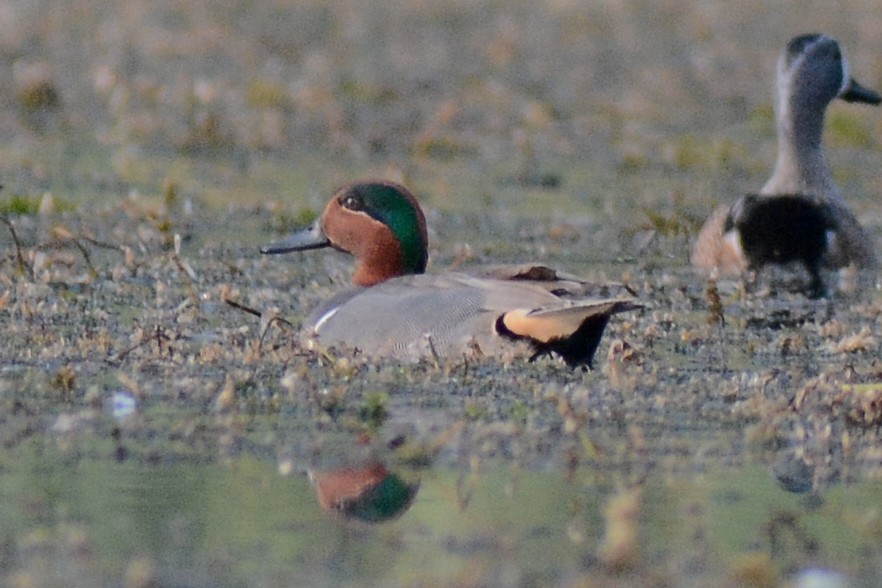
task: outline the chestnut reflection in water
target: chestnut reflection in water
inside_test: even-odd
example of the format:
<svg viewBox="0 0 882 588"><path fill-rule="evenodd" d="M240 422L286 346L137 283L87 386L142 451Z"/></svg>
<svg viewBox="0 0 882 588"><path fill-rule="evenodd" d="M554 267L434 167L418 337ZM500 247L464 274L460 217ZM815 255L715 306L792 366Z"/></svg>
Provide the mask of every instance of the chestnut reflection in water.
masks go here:
<svg viewBox="0 0 882 588"><path fill-rule="evenodd" d="M324 511L348 518L371 523L378 523L394 519L404 513L411 505L419 487L419 481L408 482L398 475L388 470L382 463L374 462L359 466L348 466L334 469L309 471L309 475L315 489L319 503Z"/></svg>

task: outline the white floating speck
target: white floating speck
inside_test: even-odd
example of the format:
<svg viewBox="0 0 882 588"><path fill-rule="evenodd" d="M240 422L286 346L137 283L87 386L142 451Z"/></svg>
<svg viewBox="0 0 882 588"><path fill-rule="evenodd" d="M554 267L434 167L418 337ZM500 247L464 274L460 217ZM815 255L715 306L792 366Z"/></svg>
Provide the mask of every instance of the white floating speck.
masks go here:
<svg viewBox="0 0 882 588"><path fill-rule="evenodd" d="M112 414L116 419L125 419L133 415L137 408L137 400L131 392L123 390L112 393L110 398L106 401L105 406L106 410Z"/></svg>
<svg viewBox="0 0 882 588"><path fill-rule="evenodd" d="M846 576L833 570L818 568L808 568L801 571L795 578L795 588L849 588L851 585Z"/></svg>

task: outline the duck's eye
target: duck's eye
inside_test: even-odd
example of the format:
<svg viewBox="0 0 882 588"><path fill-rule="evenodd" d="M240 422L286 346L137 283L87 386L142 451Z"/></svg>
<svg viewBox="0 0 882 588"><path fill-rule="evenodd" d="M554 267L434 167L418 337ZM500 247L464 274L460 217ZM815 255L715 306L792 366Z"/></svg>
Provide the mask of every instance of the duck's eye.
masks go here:
<svg viewBox="0 0 882 588"><path fill-rule="evenodd" d="M360 211L364 209L363 202L359 197L352 195L347 195L342 197L340 201L341 206L349 210L356 211Z"/></svg>

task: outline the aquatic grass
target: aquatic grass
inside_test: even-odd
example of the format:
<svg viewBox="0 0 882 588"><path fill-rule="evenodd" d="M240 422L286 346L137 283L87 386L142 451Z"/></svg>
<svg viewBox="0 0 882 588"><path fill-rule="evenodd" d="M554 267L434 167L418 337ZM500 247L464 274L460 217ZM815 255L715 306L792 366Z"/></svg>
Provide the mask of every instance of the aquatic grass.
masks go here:
<svg viewBox="0 0 882 588"><path fill-rule="evenodd" d="M419 157L449 161L459 158L464 158L476 156L478 152L477 146L468 143L453 136L447 135L434 135L420 138L417 142L414 148L414 154Z"/></svg>
<svg viewBox="0 0 882 588"><path fill-rule="evenodd" d="M673 153L670 158L680 170L700 169L705 173L715 174L736 164L747 157L747 153L732 140L727 138L714 138L704 139L688 133L676 140L670 148Z"/></svg>
<svg viewBox="0 0 882 588"><path fill-rule="evenodd" d="M527 424L529 418L532 413L528 404L517 400L509 406L509 418L514 422L523 425Z"/></svg>
<svg viewBox="0 0 882 588"><path fill-rule="evenodd" d="M284 235L298 230L302 230L310 226L317 220L319 215L317 211L310 207L302 207L291 213L284 211L280 211L272 217L266 228L273 233Z"/></svg>
<svg viewBox="0 0 882 588"><path fill-rule="evenodd" d="M253 108L262 109L271 108L282 109L290 107L288 93L285 87L275 82L258 79L252 81L247 87L245 100L248 105Z"/></svg>
<svg viewBox="0 0 882 588"><path fill-rule="evenodd" d="M67 403L71 403L74 397L76 381L76 370L69 364L58 369L52 377L51 382L52 386L58 391L60 401Z"/></svg>
<svg viewBox="0 0 882 588"><path fill-rule="evenodd" d="M697 233L701 225L702 220L686 208L686 200L682 194L674 192L671 196L667 206L668 210L663 211L658 208L643 207L639 208L648 221L641 227L657 231L661 236L672 238L690 236Z"/></svg>
<svg viewBox="0 0 882 588"><path fill-rule="evenodd" d="M749 115L747 122L752 126L765 128L766 134L774 134L775 130L775 112L773 104L770 99L768 102L754 108Z"/></svg>
<svg viewBox="0 0 882 588"><path fill-rule="evenodd" d="M484 419L488 416L489 410L487 406L474 402L470 402L465 405L464 410L464 416L471 421L479 421Z"/></svg>
<svg viewBox="0 0 882 588"><path fill-rule="evenodd" d="M16 96L17 102L19 106L25 113L30 114L45 110L54 110L61 107L61 95L55 83L49 78L41 77L29 80L18 90Z"/></svg>
<svg viewBox="0 0 882 588"><path fill-rule="evenodd" d="M7 216L10 215L34 215L38 213L40 206L41 197L34 195L14 194L10 196L4 196L0 201L0 214Z"/></svg>
<svg viewBox="0 0 882 588"><path fill-rule="evenodd" d="M372 391L364 395L361 405L358 410L359 417L369 430L373 431L377 431L389 417L389 397L388 393L381 391Z"/></svg>

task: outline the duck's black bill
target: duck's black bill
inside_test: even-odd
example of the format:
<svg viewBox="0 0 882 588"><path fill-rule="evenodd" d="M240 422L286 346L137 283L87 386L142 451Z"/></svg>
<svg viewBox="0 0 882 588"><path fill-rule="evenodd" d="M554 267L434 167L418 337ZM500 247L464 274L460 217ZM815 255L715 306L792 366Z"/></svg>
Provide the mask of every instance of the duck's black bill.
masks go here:
<svg viewBox="0 0 882 588"><path fill-rule="evenodd" d="M882 97L874 90L864 87L852 78L844 91L840 94L840 98L848 102L857 102L875 105L882 103Z"/></svg>
<svg viewBox="0 0 882 588"><path fill-rule="evenodd" d="M331 243L324 234L319 223L317 223L311 227L288 236L281 240L260 248L261 254L280 254L329 247Z"/></svg>

